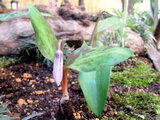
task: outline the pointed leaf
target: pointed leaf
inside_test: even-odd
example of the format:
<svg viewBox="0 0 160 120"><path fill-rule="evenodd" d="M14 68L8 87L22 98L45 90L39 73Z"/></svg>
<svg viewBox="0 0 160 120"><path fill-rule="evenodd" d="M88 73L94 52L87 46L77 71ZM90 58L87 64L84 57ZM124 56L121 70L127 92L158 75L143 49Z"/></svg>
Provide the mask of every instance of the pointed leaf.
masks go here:
<svg viewBox="0 0 160 120"><path fill-rule="evenodd" d="M10 117L6 115L2 115L1 117L0 115L0 120L15 120L20 118L17 117Z"/></svg>
<svg viewBox="0 0 160 120"><path fill-rule="evenodd" d="M112 66L121 62L122 62L130 57L134 56L134 54L127 48L116 47L108 48L107 46L105 47L97 47L93 48L89 47L82 47L74 51L72 55L70 56L66 62L66 66L69 68L77 70L83 72L97 71L98 70L103 69L109 66Z"/></svg>
<svg viewBox="0 0 160 120"><path fill-rule="evenodd" d="M0 14L0 20L3 21L7 21L12 19L21 18L29 18L29 12L27 11L17 11L13 12ZM44 12L40 13L44 16L54 18L53 15L52 15L48 13L42 13Z"/></svg>
<svg viewBox="0 0 160 120"><path fill-rule="evenodd" d="M95 35L96 40L101 36L106 29L116 30L121 29L124 27L123 22L122 23L121 18L117 17L111 17L107 18L103 20L101 20L98 24Z"/></svg>
<svg viewBox="0 0 160 120"><path fill-rule="evenodd" d="M30 5L29 6L29 12L31 20L32 25L34 29L36 38L37 45L43 56L51 60L52 62L54 59L55 54L58 44L58 42L50 27L47 22L46 22L44 18L40 13L34 6Z"/></svg>
<svg viewBox="0 0 160 120"><path fill-rule="evenodd" d="M104 70L89 72L79 72L78 76L78 80L80 84L82 90L85 98L87 102L88 105L93 112L98 116L100 116L100 115L104 108L106 101L108 91L109 87L110 79L110 75L111 67L110 67L103 69Z"/></svg>
<svg viewBox="0 0 160 120"><path fill-rule="evenodd" d="M43 115L43 113L37 113L33 114L22 119L23 120L28 120L34 117Z"/></svg>
<svg viewBox="0 0 160 120"><path fill-rule="evenodd" d="M83 47L87 47L88 46L86 42L84 40L82 46Z"/></svg>

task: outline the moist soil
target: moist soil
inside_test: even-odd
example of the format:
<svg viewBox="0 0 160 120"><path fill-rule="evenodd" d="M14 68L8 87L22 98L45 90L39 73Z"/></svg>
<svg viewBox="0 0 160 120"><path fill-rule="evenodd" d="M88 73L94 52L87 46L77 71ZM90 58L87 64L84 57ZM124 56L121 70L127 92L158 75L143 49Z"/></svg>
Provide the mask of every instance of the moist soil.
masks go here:
<svg viewBox="0 0 160 120"><path fill-rule="evenodd" d="M59 102L62 95L62 88L57 86L54 81L52 77L52 69L42 66L37 63L19 63L21 64L12 65L4 68L0 68L0 95L6 95L1 101L6 102L9 104L8 108L10 112L9 115L14 116L20 117L21 119L32 114L39 113L43 113L43 115L32 118L32 120L53 120L58 118L63 120L66 119L77 120L77 119L81 120L96 119L106 118L108 117L112 119L116 116L116 114L114 106L115 101L112 96L113 93L117 93L128 92L129 90L133 91L142 90L146 92L151 92L159 96L160 96L160 82L154 82L150 84L146 87L140 86L132 87L129 89L126 87L118 86L111 84L106 103L106 105L100 117L99 118L93 113L91 111L87 105L80 87L77 80L77 72L70 70L68 76L68 85L70 96L70 101L66 104L70 106L67 111L73 111L73 114L70 115L70 113L63 115L60 111L59 106ZM123 63L117 66L127 67L130 63L134 68L135 61L139 60L143 61L150 66L153 67L151 61L146 58L140 57L134 57ZM122 120L124 118L119 118ZM124 108L119 108L122 109Z"/></svg>

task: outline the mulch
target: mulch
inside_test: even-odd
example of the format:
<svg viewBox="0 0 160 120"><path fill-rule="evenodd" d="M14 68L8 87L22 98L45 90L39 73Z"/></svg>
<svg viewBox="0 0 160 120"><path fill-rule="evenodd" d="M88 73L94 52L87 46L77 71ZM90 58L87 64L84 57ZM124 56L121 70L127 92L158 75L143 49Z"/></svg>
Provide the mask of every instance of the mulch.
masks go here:
<svg viewBox="0 0 160 120"><path fill-rule="evenodd" d="M6 95L2 100L3 102L7 102L9 104L8 108L11 116L16 116L21 118L21 119L29 115L37 113L43 113L43 115L32 118L32 120L52 120L56 118L59 113L59 101L62 95L61 89L63 89L61 87L57 87L52 77L52 70L51 68L47 68L38 64L39 63L20 63L20 64L9 66L4 68L0 68L0 95ZM115 112L115 108L113 107L115 102L111 95L113 92L116 93L118 89L118 91L128 92L128 89L124 87L120 86L110 85L110 90L107 98L106 105L100 118L96 117L92 112L87 105L80 87L77 80L77 73L74 71L70 70L68 76L68 84L70 96L70 103L72 104L73 110L73 114L72 119L86 120L89 119L97 119L105 118L110 117L108 118L113 118L117 115ZM146 87L138 86L141 88L139 89L144 89L144 91L152 92L155 94L160 95L160 84L159 82L155 82L151 84L150 84ZM133 90L137 88L138 90L139 88L134 86ZM64 117L58 119L65 119L65 115Z"/></svg>

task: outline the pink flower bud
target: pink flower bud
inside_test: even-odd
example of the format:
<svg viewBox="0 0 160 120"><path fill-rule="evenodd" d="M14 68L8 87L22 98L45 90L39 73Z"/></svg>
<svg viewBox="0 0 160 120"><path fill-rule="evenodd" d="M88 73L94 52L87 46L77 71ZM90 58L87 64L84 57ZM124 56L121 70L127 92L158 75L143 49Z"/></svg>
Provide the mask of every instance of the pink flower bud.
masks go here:
<svg viewBox="0 0 160 120"><path fill-rule="evenodd" d="M58 6L58 3L56 2L50 1L49 4L52 5L50 6L54 8Z"/></svg>
<svg viewBox="0 0 160 120"><path fill-rule="evenodd" d="M58 86L59 86L62 80L63 74L63 53L60 48L61 44L62 41L60 39L58 49L55 54L54 62L53 67L53 78Z"/></svg>

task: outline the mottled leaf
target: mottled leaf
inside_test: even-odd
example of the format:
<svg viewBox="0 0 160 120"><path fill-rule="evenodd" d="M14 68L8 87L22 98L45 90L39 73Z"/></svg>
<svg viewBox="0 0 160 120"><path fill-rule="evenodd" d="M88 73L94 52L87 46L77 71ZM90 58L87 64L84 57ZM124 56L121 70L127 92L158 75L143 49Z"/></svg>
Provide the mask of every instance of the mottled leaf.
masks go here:
<svg viewBox="0 0 160 120"><path fill-rule="evenodd" d="M107 18L103 20L101 20L98 24L95 35L95 39L97 40L103 33L106 29L115 30L122 29L124 27L123 23L119 17L110 17L108 18Z"/></svg>
<svg viewBox="0 0 160 120"><path fill-rule="evenodd" d="M104 108L106 101L108 91L109 87L110 79L110 75L111 67L107 67L109 68L106 68L102 70L98 71L86 72L79 72L78 76L78 80L80 84L82 90L85 98L87 102L88 105L93 112L98 116L100 116L100 115Z"/></svg>
<svg viewBox="0 0 160 120"><path fill-rule="evenodd" d="M58 45L58 42L50 27L41 14L34 6L30 5L29 6L29 11L31 22L35 32L36 39L37 45L43 56L51 60L52 62L54 59L55 53L57 49Z"/></svg>
<svg viewBox="0 0 160 120"><path fill-rule="evenodd" d="M29 18L29 11L17 11L13 12L0 14L0 20L3 21L7 21L12 19L21 18ZM48 17L54 18L54 16L48 13L45 13L41 12L42 15Z"/></svg>
<svg viewBox="0 0 160 120"><path fill-rule="evenodd" d="M82 47L74 51L72 55L67 59L66 64L67 67L73 69L83 72L87 72L94 71L98 70L103 69L109 66L112 66L121 62L122 62L132 56L134 56L134 54L128 48L116 47L108 48L107 46L105 47L94 47L96 48L88 47Z"/></svg>

